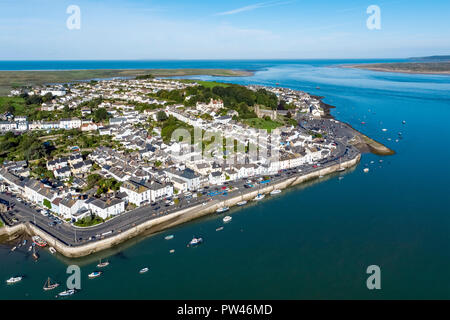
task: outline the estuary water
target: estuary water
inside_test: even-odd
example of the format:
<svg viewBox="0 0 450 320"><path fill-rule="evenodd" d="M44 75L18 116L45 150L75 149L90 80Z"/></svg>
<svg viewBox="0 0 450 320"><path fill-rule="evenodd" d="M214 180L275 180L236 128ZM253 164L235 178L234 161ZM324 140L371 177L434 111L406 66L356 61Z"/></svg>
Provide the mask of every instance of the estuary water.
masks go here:
<svg viewBox="0 0 450 320"><path fill-rule="evenodd" d="M88 258L70 260L41 251L41 259L36 263L23 248L11 253L8 246L0 245L0 299L54 299L56 293L64 289L67 277L66 268L72 264L80 265L82 273L82 290L70 299L450 299L450 231L449 162L450 76L399 74L339 68L337 64L373 61L308 60L304 61L240 61L150 62L129 68L234 68L257 71L253 76L243 78L191 77L206 80L224 81L242 84L279 85L326 97L323 101L336 107L331 114L396 151L394 156L385 157L365 154L357 167L343 174L341 180L337 174L286 190L281 194L243 208L231 210L233 220L227 224L222 223L222 216L212 215L158 234L133 240L121 246ZM377 264L381 270L381 290L368 290L366 268ZM95 270L100 257L111 262L102 277L89 281L87 275ZM48 276L62 284L61 289L54 292L43 292L42 287ZM206 241L196 249L185 246L193 236L201 236ZM13 286L7 286L4 281L13 275L25 275L24 281ZM103 68L104 63L80 62L79 68ZM32 69L29 64L9 64L9 70ZM74 67L55 62L50 68L70 69ZM115 62L118 68L127 68L129 62ZM145 267L151 268L148 273L140 275L139 270ZM167 234L175 234L174 240L163 240ZM371 170L367 173L362 172L365 165ZM214 231L223 224L223 231ZM0 69L5 69L5 63L0 63Z"/></svg>

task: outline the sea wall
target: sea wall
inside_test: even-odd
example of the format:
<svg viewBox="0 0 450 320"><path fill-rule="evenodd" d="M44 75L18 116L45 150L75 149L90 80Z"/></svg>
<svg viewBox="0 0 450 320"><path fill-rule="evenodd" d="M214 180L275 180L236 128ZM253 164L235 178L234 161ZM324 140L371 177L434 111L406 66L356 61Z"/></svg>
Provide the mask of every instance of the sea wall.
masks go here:
<svg viewBox="0 0 450 320"><path fill-rule="evenodd" d="M13 239L24 233L26 231L26 227L25 224L19 224L11 227L7 226L6 225L1 228L0 229L0 237L1 241L8 241Z"/></svg>
<svg viewBox="0 0 450 320"><path fill-rule="evenodd" d="M337 171L340 168L349 168L355 166L360 160L361 156L359 153L354 159L319 170L305 175L289 178L276 184L272 184L266 187L255 190L240 190L231 198L223 201L215 200L210 201L203 205L199 205L192 208L184 209L165 216L148 221L138 225L128 230L110 237L94 242L77 246L68 246L54 238L38 227L29 223L20 225L9 229L8 233L21 232L25 232L31 235L38 235L45 240L61 254L67 257L76 258L86 256L113 247L144 233L148 234L167 229L172 227L201 217L215 212L219 208L227 206L231 207L244 200L250 201L256 197L258 193L265 194L269 193L275 189L284 189L318 177L327 175Z"/></svg>

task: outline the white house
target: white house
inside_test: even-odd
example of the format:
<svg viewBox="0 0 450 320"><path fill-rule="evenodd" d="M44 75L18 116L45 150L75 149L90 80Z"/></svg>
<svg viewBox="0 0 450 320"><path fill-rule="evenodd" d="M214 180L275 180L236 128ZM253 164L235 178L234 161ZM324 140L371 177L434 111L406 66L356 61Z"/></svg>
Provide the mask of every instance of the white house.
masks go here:
<svg viewBox="0 0 450 320"><path fill-rule="evenodd" d="M78 118L72 118L68 119L61 119L59 122L59 128L62 129L76 129L80 128L82 123L80 119Z"/></svg>
<svg viewBox="0 0 450 320"><path fill-rule="evenodd" d="M85 200L76 199L72 199L69 194L69 197L67 197L61 200L59 204L59 214L63 216L65 220L66 219L72 219L73 217L78 211L84 207Z"/></svg>
<svg viewBox="0 0 450 320"><path fill-rule="evenodd" d="M125 203L123 200L113 199L109 199L105 200L101 199L96 199L89 203L89 207L93 213L103 219L107 219L108 218L119 214L125 211Z"/></svg>
<svg viewBox="0 0 450 320"><path fill-rule="evenodd" d="M136 206L140 206L147 203L150 203L151 199L151 190L147 187L132 180L128 180L130 181L125 181L120 188L120 192L125 192L128 196L128 201L131 203L135 204Z"/></svg>

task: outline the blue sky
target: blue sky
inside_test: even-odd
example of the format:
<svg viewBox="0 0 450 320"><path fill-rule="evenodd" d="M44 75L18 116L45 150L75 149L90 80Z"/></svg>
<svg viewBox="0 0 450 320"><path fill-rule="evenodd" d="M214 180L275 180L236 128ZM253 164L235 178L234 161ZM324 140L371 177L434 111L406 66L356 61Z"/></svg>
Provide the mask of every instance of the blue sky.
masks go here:
<svg viewBox="0 0 450 320"><path fill-rule="evenodd" d="M0 0L0 60L105 59L263 59L354 58L398 58L442 54L450 54L450 0L423 1L393 0L372 0L368 1L344 0L337 1L321 0L273 0L218 1L142 0L123 1L111 0ZM69 5L79 5L81 12L81 30L69 30L66 26L67 15L66 10ZM367 7L373 4L381 8L381 30L370 30L366 27Z"/></svg>

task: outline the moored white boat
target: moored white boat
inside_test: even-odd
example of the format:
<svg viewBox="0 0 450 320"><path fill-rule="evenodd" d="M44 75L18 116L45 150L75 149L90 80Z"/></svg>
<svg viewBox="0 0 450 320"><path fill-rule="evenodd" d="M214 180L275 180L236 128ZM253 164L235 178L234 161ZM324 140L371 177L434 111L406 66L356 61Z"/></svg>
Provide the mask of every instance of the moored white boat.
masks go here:
<svg viewBox="0 0 450 320"><path fill-rule="evenodd" d="M364 168L363 172L364 171L366 173L370 172L369 171L369 168Z"/></svg>
<svg viewBox="0 0 450 320"><path fill-rule="evenodd" d="M6 280L6 283L9 284L14 284L21 281L24 278L20 276L17 277L11 277L10 279Z"/></svg>
<svg viewBox="0 0 450 320"><path fill-rule="evenodd" d="M109 264L109 262L108 261L102 262L101 259L97 265L98 268L104 268L108 266Z"/></svg>
<svg viewBox="0 0 450 320"><path fill-rule="evenodd" d="M202 243L203 241L203 239L201 238L195 238L195 237L189 242L188 247L193 247L198 245Z"/></svg>
<svg viewBox="0 0 450 320"><path fill-rule="evenodd" d="M170 240L174 238L174 235L169 235L164 238L166 240Z"/></svg>
<svg viewBox="0 0 450 320"><path fill-rule="evenodd" d="M50 246L49 250L51 254L55 254L57 252L55 248L51 247Z"/></svg>
<svg viewBox="0 0 450 320"><path fill-rule="evenodd" d="M217 228L216 227L216 231L221 231L225 228L222 226Z"/></svg>
<svg viewBox="0 0 450 320"><path fill-rule="evenodd" d="M92 279L100 277L102 274L102 272L100 271L95 271L91 273L88 276L89 279Z"/></svg>
<svg viewBox="0 0 450 320"><path fill-rule="evenodd" d="M259 201L265 198L265 195L263 194L258 194L254 199L254 201Z"/></svg>
<svg viewBox="0 0 450 320"><path fill-rule="evenodd" d="M229 207L222 207L218 209L215 211L218 213L223 213L227 211L229 211Z"/></svg>
<svg viewBox="0 0 450 320"><path fill-rule="evenodd" d="M276 189L270 192L271 195L275 195L281 193L282 191L280 189Z"/></svg>
<svg viewBox="0 0 450 320"><path fill-rule="evenodd" d="M74 294L75 294L76 291L74 289L70 289L59 293L58 296L63 297L70 296Z"/></svg>
<svg viewBox="0 0 450 320"><path fill-rule="evenodd" d="M138 272L141 274L143 274L149 271L149 268L146 267L142 269Z"/></svg>
<svg viewBox="0 0 450 320"><path fill-rule="evenodd" d="M232 220L232 217L228 216L227 216L223 218L223 221L226 223Z"/></svg>
<svg viewBox="0 0 450 320"><path fill-rule="evenodd" d="M247 204L247 201L243 200L245 201L241 201L237 203L237 206L243 206Z"/></svg>

